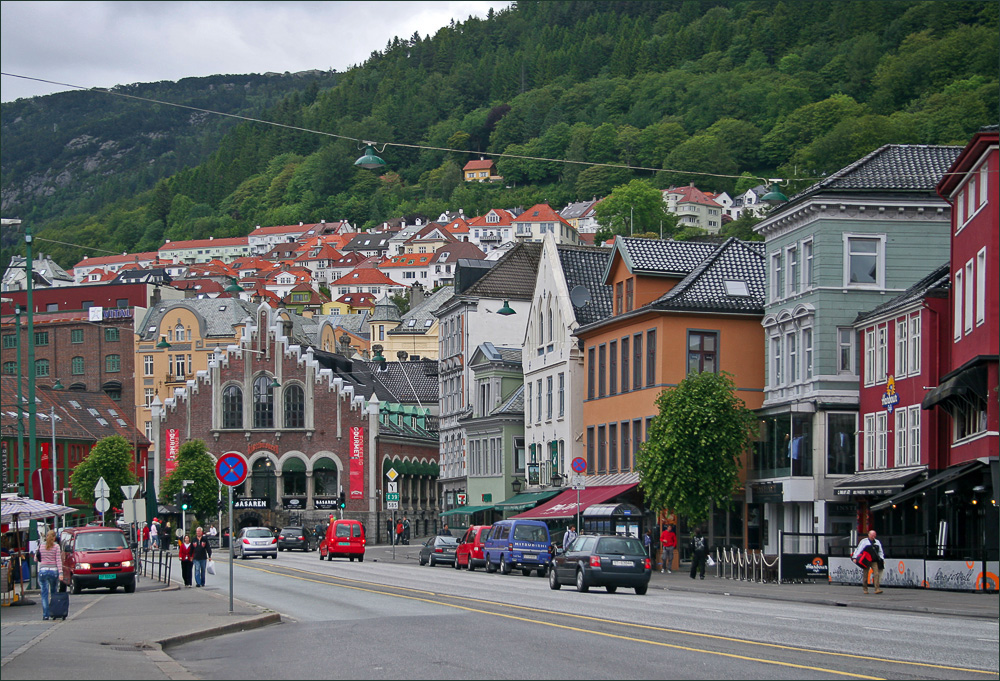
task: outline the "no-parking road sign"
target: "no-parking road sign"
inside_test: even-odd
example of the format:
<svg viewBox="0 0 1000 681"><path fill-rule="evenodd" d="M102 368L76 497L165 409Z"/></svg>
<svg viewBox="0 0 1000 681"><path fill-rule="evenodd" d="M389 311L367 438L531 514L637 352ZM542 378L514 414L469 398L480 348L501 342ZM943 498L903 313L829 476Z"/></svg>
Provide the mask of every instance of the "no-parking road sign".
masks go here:
<svg viewBox="0 0 1000 681"><path fill-rule="evenodd" d="M223 484L231 487L240 485L246 480L248 473L248 463L241 453L230 452L220 457L216 465L216 474L219 481Z"/></svg>

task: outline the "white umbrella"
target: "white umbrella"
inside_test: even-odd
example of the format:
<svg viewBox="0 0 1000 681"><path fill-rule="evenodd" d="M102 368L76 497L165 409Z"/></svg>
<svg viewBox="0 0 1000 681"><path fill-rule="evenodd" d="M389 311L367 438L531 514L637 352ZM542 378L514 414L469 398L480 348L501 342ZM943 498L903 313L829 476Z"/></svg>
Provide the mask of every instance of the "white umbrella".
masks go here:
<svg viewBox="0 0 1000 681"><path fill-rule="evenodd" d="M24 497L9 497L5 496L0 503L0 522L10 522L16 518L20 520L26 520L58 516L76 512L75 508Z"/></svg>

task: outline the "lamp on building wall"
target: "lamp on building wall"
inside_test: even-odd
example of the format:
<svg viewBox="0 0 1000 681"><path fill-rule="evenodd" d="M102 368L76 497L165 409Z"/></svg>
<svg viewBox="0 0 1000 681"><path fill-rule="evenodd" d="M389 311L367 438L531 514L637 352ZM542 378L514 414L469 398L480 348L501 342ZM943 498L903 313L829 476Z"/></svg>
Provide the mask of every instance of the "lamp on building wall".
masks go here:
<svg viewBox="0 0 1000 681"><path fill-rule="evenodd" d="M513 493L516 495L520 493L522 488L522 481L516 477L512 479L511 486Z"/></svg>
<svg viewBox="0 0 1000 681"><path fill-rule="evenodd" d="M232 293L242 293L245 291L242 286L240 286L234 277L231 284L225 288L225 292Z"/></svg>
<svg viewBox="0 0 1000 681"><path fill-rule="evenodd" d="M503 305L498 311L497 309L497 314L504 316L508 316L516 314L515 310L509 306L509 301L505 300Z"/></svg>
<svg viewBox="0 0 1000 681"><path fill-rule="evenodd" d="M564 476L557 472L553 471L551 478L551 487L561 487L564 480Z"/></svg>
<svg viewBox="0 0 1000 681"><path fill-rule="evenodd" d="M65 388L64 387L60 380L57 377L56 382L53 386L54 391L55 390L62 390Z"/></svg>
<svg viewBox="0 0 1000 681"><path fill-rule="evenodd" d="M271 388L274 389L281 387L281 385L279 381L274 376L270 385Z"/></svg>
<svg viewBox="0 0 1000 681"><path fill-rule="evenodd" d="M760 200L772 206L782 203L788 202L788 197L779 190L780 179L771 179L770 181L769 191L762 196Z"/></svg>

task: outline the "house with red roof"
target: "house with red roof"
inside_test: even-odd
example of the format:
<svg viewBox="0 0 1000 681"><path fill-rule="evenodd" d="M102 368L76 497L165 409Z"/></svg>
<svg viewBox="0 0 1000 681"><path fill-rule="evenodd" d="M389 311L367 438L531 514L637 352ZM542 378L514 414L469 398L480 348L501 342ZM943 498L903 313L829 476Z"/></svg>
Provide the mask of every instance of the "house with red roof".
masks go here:
<svg viewBox="0 0 1000 681"><path fill-rule="evenodd" d="M435 253L405 253L386 258L378 265L378 269L391 279L411 286L415 283L419 283L426 288L432 288L431 263L435 257Z"/></svg>
<svg viewBox="0 0 1000 681"><path fill-rule="evenodd" d="M328 297L312 289L308 284L303 283L296 286L285 296L280 300L280 306L290 310L294 310L300 314L308 311L317 314L321 313L324 305L331 302Z"/></svg>
<svg viewBox="0 0 1000 681"><path fill-rule="evenodd" d="M248 255L250 251L247 237L219 238L210 237L206 239L179 241L167 240L165 244L158 249L159 257L164 260L187 264L206 263L214 259L218 259L224 262L228 262L240 257Z"/></svg>
<svg viewBox="0 0 1000 681"><path fill-rule="evenodd" d="M480 182L489 181L499 181L504 179L496 173L496 165L491 159L470 160L463 168L463 177L466 182L471 182L476 181Z"/></svg>
<svg viewBox="0 0 1000 681"><path fill-rule="evenodd" d="M300 284L312 285L312 276L310 271L304 268L296 267L285 267L270 273L265 279L264 288L276 294L279 298L283 298L288 295L291 290Z"/></svg>
<svg viewBox="0 0 1000 681"><path fill-rule="evenodd" d="M702 229L711 234L718 233L722 225L723 206L708 195L697 188L693 184L683 187L672 187L661 192L667 205L667 211L678 215L678 227L696 227Z"/></svg>
<svg viewBox="0 0 1000 681"><path fill-rule="evenodd" d="M340 295L352 293L369 293L377 298L402 292L408 288L406 284L396 282L380 270L374 267L360 267L330 283L331 294Z"/></svg>
<svg viewBox="0 0 1000 681"><path fill-rule="evenodd" d="M513 220L515 240L519 242L541 242L546 233L553 234L557 244L582 245L577 230L548 204L542 203L531 207Z"/></svg>
<svg viewBox="0 0 1000 681"><path fill-rule="evenodd" d="M375 295L365 292L356 292L342 295L335 300L341 310L341 314L357 314L361 312L366 312L370 313L374 310L376 299Z"/></svg>
<svg viewBox="0 0 1000 681"><path fill-rule="evenodd" d="M72 268L72 273L77 283L85 283L90 273L96 269L102 269L113 273L118 271L126 264L137 264L141 267L148 267L159 259L159 253L154 251L130 254L125 252L119 255L92 257L86 256Z"/></svg>
<svg viewBox="0 0 1000 681"><path fill-rule="evenodd" d="M484 253L488 253L504 244L514 242L514 220L516 216L513 212L505 209L492 209L483 215L475 217L469 220L468 225L469 241L479 247Z"/></svg>
<svg viewBox="0 0 1000 681"><path fill-rule="evenodd" d="M295 261L296 265L311 270L316 285L325 286L338 277L343 275L339 272L335 275L334 265L343 255L331 245L324 243L320 243L302 252Z"/></svg>

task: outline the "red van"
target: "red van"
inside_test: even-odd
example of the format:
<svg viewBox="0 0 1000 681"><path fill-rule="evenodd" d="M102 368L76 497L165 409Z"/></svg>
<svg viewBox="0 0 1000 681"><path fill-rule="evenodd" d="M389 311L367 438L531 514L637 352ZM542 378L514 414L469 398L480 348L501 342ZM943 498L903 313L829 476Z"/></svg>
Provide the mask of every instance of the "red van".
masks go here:
<svg viewBox="0 0 1000 681"><path fill-rule="evenodd" d="M477 567L485 567L486 563L483 551L484 543L490 532L492 525L474 525L469 528L461 540L457 550L454 565L455 569L465 569L472 571Z"/></svg>
<svg viewBox="0 0 1000 681"><path fill-rule="evenodd" d="M356 559L363 563L366 543L366 537L364 525L356 520L342 519L331 521L327 528L326 536L319 545L319 555L320 559L332 560L334 556L347 557L352 562Z"/></svg>
<svg viewBox="0 0 1000 681"><path fill-rule="evenodd" d="M124 534L120 529L98 525L90 525L62 530L60 540L63 553L63 570L62 583L71 586L73 594L79 594L82 589L109 588L112 593L122 586L126 593L134 593L136 585L135 558Z"/></svg>

